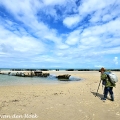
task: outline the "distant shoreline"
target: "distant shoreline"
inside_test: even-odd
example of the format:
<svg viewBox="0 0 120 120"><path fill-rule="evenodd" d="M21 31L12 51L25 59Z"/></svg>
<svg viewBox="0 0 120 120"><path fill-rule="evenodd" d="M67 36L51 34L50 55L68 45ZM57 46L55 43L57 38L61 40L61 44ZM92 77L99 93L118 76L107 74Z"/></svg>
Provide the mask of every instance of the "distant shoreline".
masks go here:
<svg viewBox="0 0 120 120"><path fill-rule="evenodd" d="M70 68L62 69L61 68L59 69L54 68L52 69L53 68L49 69L35 68L0 68L0 72L2 70L17 71L39 71L37 70L44 71L99 71L99 69L85 69L87 68L83 69L84 68L80 69L68 69ZM107 70L116 71L120 71L120 69L109 69Z"/></svg>

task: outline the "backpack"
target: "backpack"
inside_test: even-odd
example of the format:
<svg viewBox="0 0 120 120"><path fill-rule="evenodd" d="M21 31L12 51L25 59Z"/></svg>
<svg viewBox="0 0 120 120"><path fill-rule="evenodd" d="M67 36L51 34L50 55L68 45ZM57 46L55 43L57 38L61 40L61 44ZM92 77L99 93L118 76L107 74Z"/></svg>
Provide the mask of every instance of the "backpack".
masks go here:
<svg viewBox="0 0 120 120"><path fill-rule="evenodd" d="M114 83L118 82L118 79L116 75L114 74L116 73L108 72L104 72L108 77L108 78L112 84L116 84Z"/></svg>

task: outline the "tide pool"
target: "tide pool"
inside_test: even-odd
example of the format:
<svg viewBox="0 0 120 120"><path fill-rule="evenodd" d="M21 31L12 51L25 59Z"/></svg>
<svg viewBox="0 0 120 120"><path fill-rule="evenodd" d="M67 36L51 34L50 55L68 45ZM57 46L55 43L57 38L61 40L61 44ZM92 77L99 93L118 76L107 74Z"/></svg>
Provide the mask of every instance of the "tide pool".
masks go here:
<svg viewBox="0 0 120 120"><path fill-rule="evenodd" d="M81 79L71 76L70 76L69 80L71 81L61 81L57 79L55 75L51 75L45 78L43 77L20 77L16 76L4 75L0 74L0 86L4 86L17 85L31 85L46 84L63 84L68 83L74 81L78 81Z"/></svg>

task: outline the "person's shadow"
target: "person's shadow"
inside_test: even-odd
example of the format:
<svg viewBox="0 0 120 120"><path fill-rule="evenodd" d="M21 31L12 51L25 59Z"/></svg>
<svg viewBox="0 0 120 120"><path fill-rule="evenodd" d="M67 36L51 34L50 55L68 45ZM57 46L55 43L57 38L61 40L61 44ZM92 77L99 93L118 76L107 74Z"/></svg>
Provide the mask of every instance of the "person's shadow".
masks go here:
<svg viewBox="0 0 120 120"><path fill-rule="evenodd" d="M104 98L104 95L102 94L100 94L96 92L91 92L94 96L100 98L98 99ZM107 99L111 101L111 98L107 97Z"/></svg>
<svg viewBox="0 0 120 120"><path fill-rule="evenodd" d="M100 99L104 97L104 95L99 93L93 92L91 92L94 96L99 98Z"/></svg>

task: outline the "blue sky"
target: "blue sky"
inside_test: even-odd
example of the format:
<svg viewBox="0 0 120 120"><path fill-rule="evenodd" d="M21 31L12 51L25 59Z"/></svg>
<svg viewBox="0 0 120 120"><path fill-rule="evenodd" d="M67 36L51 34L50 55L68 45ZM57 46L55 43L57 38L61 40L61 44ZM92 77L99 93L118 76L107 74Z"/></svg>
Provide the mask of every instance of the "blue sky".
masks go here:
<svg viewBox="0 0 120 120"><path fill-rule="evenodd" d="M0 0L0 68L96 68L104 67L107 68L120 68L120 0Z"/></svg>

